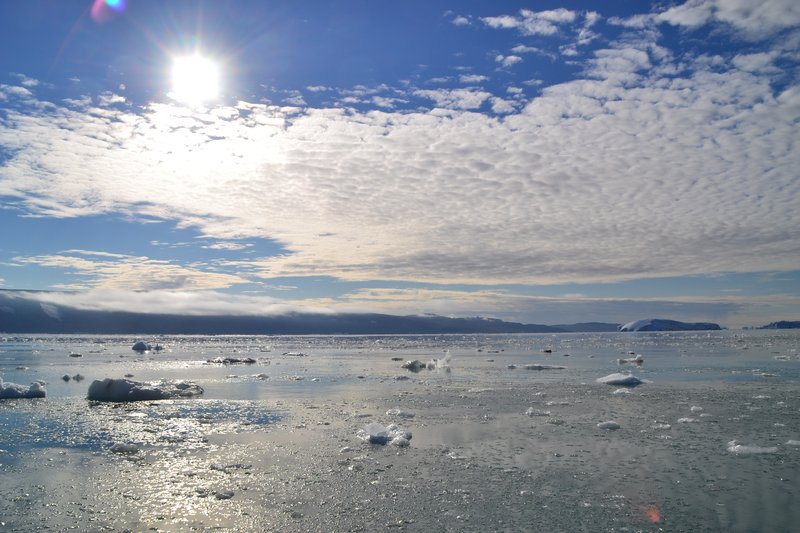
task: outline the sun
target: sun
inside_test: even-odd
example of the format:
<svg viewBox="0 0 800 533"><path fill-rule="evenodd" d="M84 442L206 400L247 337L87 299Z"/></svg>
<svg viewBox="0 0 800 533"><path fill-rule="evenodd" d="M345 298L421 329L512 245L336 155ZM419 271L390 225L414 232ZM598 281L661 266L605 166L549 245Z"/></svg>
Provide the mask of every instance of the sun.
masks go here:
<svg viewBox="0 0 800 533"><path fill-rule="evenodd" d="M195 54L189 56L177 57L173 59L172 70L172 89L169 95L176 100L191 105L199 105L215 98L219 94L220 76L217 64L209 58Z"/></svg>

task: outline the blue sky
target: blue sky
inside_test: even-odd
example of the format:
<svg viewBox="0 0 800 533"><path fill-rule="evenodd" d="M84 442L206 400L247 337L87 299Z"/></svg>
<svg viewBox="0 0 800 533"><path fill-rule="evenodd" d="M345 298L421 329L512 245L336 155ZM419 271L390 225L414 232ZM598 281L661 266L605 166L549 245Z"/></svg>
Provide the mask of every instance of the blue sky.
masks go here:
<svg viewBox="0 0 800 533"><path fill-rule="evenodd" d="M0 289L57 291L36 296L51 303L89 308L244 314L301 310L492 316L516 321L552 324L596 320L620 323L646 317L710 321L733 327L800 318L800 85L800 5L793 0L691 0L687 2L544 2L444 1L374 2L37 0L0 2ZM171 73L175 59L193 54L207 58L219 69L219 91L201 102L182 99Z"/></svg>

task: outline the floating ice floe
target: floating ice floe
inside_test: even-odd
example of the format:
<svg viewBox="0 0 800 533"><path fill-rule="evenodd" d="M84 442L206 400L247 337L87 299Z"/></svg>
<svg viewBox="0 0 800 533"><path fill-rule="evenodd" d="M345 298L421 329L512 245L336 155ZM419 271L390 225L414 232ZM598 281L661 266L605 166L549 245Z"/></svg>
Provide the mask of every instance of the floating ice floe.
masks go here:
<svg viewBox="0 0 800 533"><path fill-rule="evenodd" d="M184 382L173 382L163 381L155 383L138 382L126 379L117 379L108 378L93 381L88 390L87 400L96 401L119 402L144 401L194 397L203 394L203 389L196 384Z"/></svg>
<svg viewBox="0 0 800 533"><path fill-rule="evenodd" d="M629 358L620 358L616 361L619 365L626 364L634 364L639 365L643 364L644 359L643 359L642 355L636 355L635 357Z"/></svg>
<svg viewBox="0 0 800 533"><path fill-rule="evenodd" d="M525 414L530 417L547 417L551 416L551 412L549 411L545 411L537 409L531 407L526 410Z"/></svg>
<svg viewBox="0 0 800 533"><path fill-rule="evenodd" d="M699 413L705 410L701 407L697 406L692 406L689 410L693 413Z"/></svg>
<svg viewBox="0 0 800 533"><path fill-rule="evenodd" d="M796 440L790 440L786 442L787 445L794 446L800 446L800 441Z"/></svg>
<svg viewBox="0 0 800 533"><path fill-rule="evenodd" d="M20 385L15 383L5 382L0 378L0 399L16 399L23 398L27 399L36 398L44 398L46 395L46 390L44 386L44 382L34 382L29 386Z"/></svg>
<svg viewBox="0 0 800 533"><path fill-rule="evenodd" d="M553 370L566 369L566 367L557 365L537 364L527 364L522 367L526 370L534 370L538 371L547 370Z"/></svg>
<svg viewBox="0 0 800 533"><path fill-rule="evenodd" d="M628 387L632 388L646 382L631 374L623 373L615 373L596 379L597 382L615 386Z"/></svg>
<svg viewBox="0 0 800 533"><path fill-rule="evenodd" d="M394 424L390 424L388 427L376 422L369 423L362 429L358 431L357 436L365 442L383 445L390 443L399 447L405 447L409 445L412 435L410 431L403 430Z"/></svg>
<svg viewBox="0 0 800 533"><path fill-rule="evenodd" d="M766 454L777 453L778 449L777 447L764 447L739 444L734 440L728 442L727 451L736 455L759 454Z"/></svg>
<svg viewBox="0 0 800 533"><path fill-rule="evenodd" d="M218 358L209 359L205 362L213 364L222 364L226 365L233 364L253 364L257 362L255 359L249 357L245 358L229 357L216 357Z"/></svg>
<svg viewBox="0 0 800 533"><path fill-rule="evenodd" d="M607 422L602 422L597 424L598 429L615 430L620 429L621 425L614 421L605 421Z"/></svg>
<svg viewBox="0 0 800 533"><path fill-rule="evenodd" d="M617 395L629 395L633 393L628 389L626 388L622 388L614 390L612 394Z"/></svg>
<svg viewBox="0 0 800 533"><path fill-rule="evenodd" d="M406 411L396 408L387 410L386 414L387 416L405 418L412 418L416 415L414 413Z"/></svg>

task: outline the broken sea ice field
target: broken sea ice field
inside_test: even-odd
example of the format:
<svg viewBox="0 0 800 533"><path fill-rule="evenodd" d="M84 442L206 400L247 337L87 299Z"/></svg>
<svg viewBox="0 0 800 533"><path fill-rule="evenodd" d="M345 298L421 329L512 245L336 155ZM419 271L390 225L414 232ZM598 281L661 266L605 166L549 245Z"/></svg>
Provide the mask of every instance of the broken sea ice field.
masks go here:
<svg viewBox="0 0 800 533"><path fill-rule="evenodd" d="M796 392L800 375L799 332L720 332L523 335L252 337L161 337L147 340L161 351L139 352L130 349L140 339L110 336L7 336L0 344L0 375L7 390L46 390L46 396L0 398L0 520L3 531L58 530L231 530L330 531L364 530L447 531L544 531L790 531L800 519L800 406ZM643 363L622 371L617 360L632 352L643 355ZM402 367L405 361L435 362L416 373ZM253 359L246 365L208 364L217 359ZM84 375L85 380L62 380L64 376Z"/></svg>

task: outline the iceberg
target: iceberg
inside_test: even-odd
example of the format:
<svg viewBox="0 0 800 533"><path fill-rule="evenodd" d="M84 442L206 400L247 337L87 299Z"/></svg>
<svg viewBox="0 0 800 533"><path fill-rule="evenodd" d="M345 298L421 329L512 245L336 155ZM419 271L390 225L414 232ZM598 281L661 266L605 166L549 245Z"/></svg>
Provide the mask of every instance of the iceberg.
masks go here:
<svg viewBox="0 0 800 533"><path fill-rule="evenodd" d="M142 352L149 351L152 349L151 345L142 341L138 341L133 345L132 349L133 351Z"/></svg>
<svg viewBox="0 0 800 533"><path fill-rule="evenodd" d="M194 397L203 394L203 389L196 384L184 382L169 382L165 381L154 383L137 382L127 379L117 379L108 378L93 381L88 390L87 399L93 401L116 402L149 401L156 400Z"/></svg>
<svg viewBox="0 0 800 533"><path fill-rule="evenodd" d="M5 382L0 377L0 399L14 399L23 398L27 399L34 398L44 398L46 395L46 390L43 382L34 382L29 386L20 385L15 383Z"/></svg>
<svg viewBox="0 0 800 533"><path fill-rule="evenodd" d="M723 329L717 324L713 323L689 323L672 320L652 318L633 321L619 327L619 331L625 332L669 331L683 331L706 330L719 330Z"/></svg>

